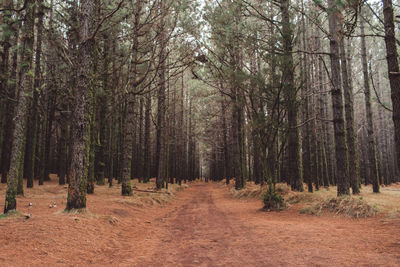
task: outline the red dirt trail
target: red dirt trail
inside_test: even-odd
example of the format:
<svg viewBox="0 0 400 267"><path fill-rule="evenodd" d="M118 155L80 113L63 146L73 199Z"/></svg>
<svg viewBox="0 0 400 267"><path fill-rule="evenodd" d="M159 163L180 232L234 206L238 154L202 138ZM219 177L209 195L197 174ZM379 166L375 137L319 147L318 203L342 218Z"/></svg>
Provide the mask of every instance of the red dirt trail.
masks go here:
<svg viewBox="0 0 400 267"><path fill-rule="evenodd" d="M96 187L96 193L88 197L89 212L85 214L66 214L61 212L65 205L65 188L54 185L47 186L47 193L40 198L27 192L25 197L18 199L19 210L24 213L30 212L34 215L29 219L0 219L0 265L20 266L25 265L81 265L151 266L400 266L400 220L380 217L367 219L351 219L329 216L315 216L299 214L299 208L293 207L281 212L260 212L261 202L254 200L244 200L232 199L225 188L218 188L217 184L192 183L189 188L178 193L176 199L163 206L158 205L139 207L117 195L116 189L110 193L106 187ZM48 206L55 198L58 202L56 208L49 210ZM0 196L4 200L4 191L1 187ZM34 201L34 207L27 207L30 201Z"/></svg>

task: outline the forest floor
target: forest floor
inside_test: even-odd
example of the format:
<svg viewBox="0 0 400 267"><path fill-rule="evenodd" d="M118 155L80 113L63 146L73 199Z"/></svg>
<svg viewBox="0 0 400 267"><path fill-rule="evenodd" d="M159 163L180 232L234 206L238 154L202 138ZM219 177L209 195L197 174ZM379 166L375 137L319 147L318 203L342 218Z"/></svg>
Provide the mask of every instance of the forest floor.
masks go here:
<svg viewBox="0 0 400 267"><path fill-rule="evenodd" d="M172 187L173 195L135 192L135 197L119 197L120 187L96 186L95 194L88 196L88 211L84 213L64 213L66 194L66 187L58 185L52 181L43 186L32 189L26 189L25 196L18 198L18 208L21 214L31 213L33 217L26 219L21 216L0 218L0 265L73 265L158 266L376 266L398 266L400 262L400 218L381 214L375 217L364 219L345 218L327 214L316 216L299 213L304 204L291 205L288 209L280 212L261 212L262 203L258 199L250 198L235 199L226 187L221 184L196 182L191 184L185 190L178 192L176 186ZM5 185L0 185L0 208L2 211L5 191ZM54 201L58 206L48 208Z"/></svg>

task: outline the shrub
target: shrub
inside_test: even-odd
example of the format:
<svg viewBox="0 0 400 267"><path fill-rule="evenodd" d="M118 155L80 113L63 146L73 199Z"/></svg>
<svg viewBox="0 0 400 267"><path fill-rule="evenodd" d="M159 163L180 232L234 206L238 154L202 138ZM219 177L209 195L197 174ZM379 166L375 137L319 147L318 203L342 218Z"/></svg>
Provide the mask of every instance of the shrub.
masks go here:
<svg viewBox="0 0 400 267"><path fill-rule="evenodd" d="M286 207L286 203L285 203L283 198L281 195L275 194L277 193L271 190L269 190L264 194L263 201L264 205L263 209L268 211L275 210L279 211L284 209Z"/></svg>

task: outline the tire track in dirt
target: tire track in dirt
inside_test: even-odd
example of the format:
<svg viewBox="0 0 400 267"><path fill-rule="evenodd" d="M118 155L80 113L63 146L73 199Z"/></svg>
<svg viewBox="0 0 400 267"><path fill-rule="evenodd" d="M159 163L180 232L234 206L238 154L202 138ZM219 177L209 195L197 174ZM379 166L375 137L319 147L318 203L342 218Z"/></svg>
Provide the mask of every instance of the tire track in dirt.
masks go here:
<svg viewBox="0 0 400 267"><path fill-rule="evenodd" d="M158 218L158 224L153 225L161 239L153 241L153 255L144 262L137 264L141 266L322 266L400 266L400 242L399 233L400 221L394 220L386 223L377 218L355 220L346 218L326 216L320 217L299 214L299 209L289 209L282 212L265 213L260 211L261 205L260 200L244 200L232 199L228 194L225 188L217 188L215 184L192 184L190 188L181 193L168 214Z"/></svg>
<svg viewBox="0 0 400 267"><path fill-rule="evenodd" d="M52 185L45 185L45 188L60 188L56 197L47 193L28 191L27 196L18 199L22 212L31 212L35 215L28 220L22 218L18 219L0 220L0 266L53 266L57 265L82 266L242 266L400 266L400 219L387 219L383 216L356 220L327 214L320 217L300 214L301 206L293 206L281 212L261 212L262 201L251 199L234 199L229 195L227 187L212 183L207 184L199 182L190 183L190 187L178 193L168 204L142 207L138 207L130 202L132 197L120 197L118 188L99 187L94 195L88 196L89 212L80 215L63 213L65 190L56 183ZM49 209L47 205L57 199L57 209ZM35 203L33 207L27 205L31 202ZM6 192L4 187L0 194Z"/></svg>
<svg viewBox="0 0 400 267"><path fill-rule="evenodd" d="M243 264L254 266L265 266L266 261L262 262L257 260L257 248L251 248L248 242L242 242L244 237L250 240L257 238L251 231L249 227L245 226L241 221L233 222L232 217L228 215L221 209L216 206L215 201L215 193L210 185L202 184L192 185L192 187L187 195L190 199L184 198L180 199L178 203L184 203L181 207L175 210L174 214L167 219L162 227L167 234L158 247L152 258L152 262L143 265L164 266L239 266Z"/></svg>

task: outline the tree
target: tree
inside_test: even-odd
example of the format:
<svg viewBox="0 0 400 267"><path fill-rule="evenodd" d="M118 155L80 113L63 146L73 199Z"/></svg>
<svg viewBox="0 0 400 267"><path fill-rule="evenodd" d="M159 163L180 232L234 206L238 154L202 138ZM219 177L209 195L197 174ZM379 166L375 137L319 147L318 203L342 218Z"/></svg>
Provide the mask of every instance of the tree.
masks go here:
<svg viewBox="0 0 400 267"><path fill-rule="evenodd" d="M25 22L21 30L21 36L22 48L20 51L21 68L20 73L20 80L18 88L18 102L15 111L14 120L15 124L11 154L9 178L8 177L4 213L17 209L16 208L16 196L18 191L23 194L22 183L22 177L25 142L25 132L29 98L32 94L33 84L33 75L32 68L34 36L33 27L34 19L33 4L29 3L25 11Z"/></svg>
<svg viewBox="0 0 400 267"><path fill-rule="evenodd" d="M362 17L360 22L361 38L361 54L363 75L364 83L365 105L368 140L368 167L370 171L370 177L373 187L373 193L379 193L379 177L375 138L373 118L373 113L371 105L371 95L369 83L369 77L367 63L367 54L365 37L364 24L364 20Z"/></svg>
<svg viewBox="0 0 400 267"><path fill-rule="evenodd" d="M392 0L382 0L383 5L384 25L385 35L386 55L388 70L388 74L390 83L392 104L393 106L393 112L392 116L394 124L394 129L395 142L397 158L397 165L400 166L400 69L398 59L398 54L396 44L395 30Z"/></svg>
<svg viewBox="0 0 400 267"><path fill-rule="evenodd" d="M303 182L301 169L300 148L299 130L297 126L298 120L297 90L294 84L294 67L292 53L293 47L292 43L293 37L293 33L290 22L289 11L289 0L281 0L280 5L282 20L282 28L283 50L284 52L282 56L282 82L281 82L286 99L288 123L288 160L289 164L288 167L290 182L292 190L303 191Z"/></svg>
<svg viewBox="0 0 400 267"><path fill-rule="evenodd" d="M328 5L329 11L328 15L329 19L329 32L331 68L331 82L332 90L331 88L333 112L334 130L335 144L337 179L338 196L343 195L349 195L349 188L347 151L345 123L343 112L343 98L341 86L340 66L339 55L339 45L341 38L343 38L342 32L343 30L340 21L342 15L339 6L332 0L328 0Z"/></svg>
<svg viewBox="0 0 400 267"><path fill-rule="evenodd" d="M91 38L89 30L90 28L90 18L93 13L95 4L93 0L82 0L80 4L79 13L79 44L77 53L77 57L74 62L77 69L77 82L74 97L74 103L72 115L72 157L69 176L70 182L68 189L67 210L86 208L86 193L88 169L88 157L87 157L89 141L88 129L89 99L89 79L87 70L90 69L90 58L93 39Z"/></svg>

